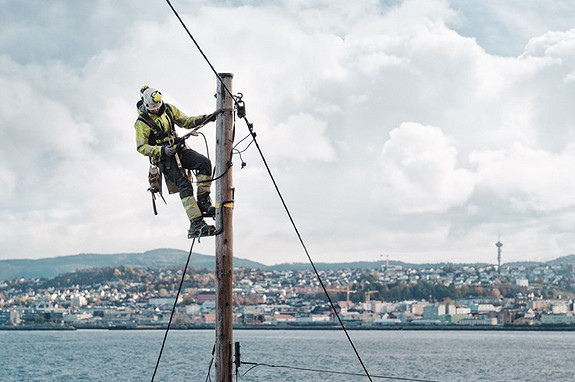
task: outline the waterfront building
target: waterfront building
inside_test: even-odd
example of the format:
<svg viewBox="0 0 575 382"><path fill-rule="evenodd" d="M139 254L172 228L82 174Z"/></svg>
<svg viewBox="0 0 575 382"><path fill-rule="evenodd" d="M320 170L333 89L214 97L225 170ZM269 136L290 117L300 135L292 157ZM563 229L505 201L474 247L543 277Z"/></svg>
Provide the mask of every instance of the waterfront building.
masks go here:
<svg viewBox="0 0 575 382"><path fill-rule="evenodd" d="M439 320L440 316L442 316L446 314L446 305L442 304L431 304L433 305L428 305L424 307L423 311L423 315L422 315L424 320Z"/></svg>
<svg viewBox="0 0 575 382"><path fill-rule="evenodd" d="M554 314L564 314L568 313L569 309L569 305L568 301L553 301L551 304L551 313Z"/></svg>
<svg viewBox="0 0 575 382"><path fill-rule="evenodd" d="M272 322L277 324L280 323L284 323L295 322L296 320L297 319L293 316L294 315L277 313L272 316Z"/></svg>
<svg viewBox="0 0 575 382"><path fill-rule="evenodd" d="M549 309L551 302L548 300L530 300L528 304L529 308L535 311L543 311Z"/></svg>
<svg viewBox="0 0 575 382"><path fill-rule="evenodd" d="M477 314L487 312L495 312L501 309L499 308L501 307L497 308L491 304L473 304L469 307L471 308L471 313L473 314Z"/></svg>
<svg viewBox="0 0 575 382"><path fill-rule="evenodd" d="M497 318L491 318L485 317L487 318L468 318L462 319L457 322L457 325L466 326L490 326L497 325Z"/></svg>
<svg viewBox="0 0 575 382"><path fill-rule="evenodd" d="M1 310L0 313L0 325L9 325L10 323L10 311L5 310Z"/></svg>
<svg viewBox="0 0 575 382"><path fill-rule="evenodd" d="M473 317L469 314L455 314L450 316L450 320L452 324L458 324L461 320L470 319Z"/></svg>
<svg viewBox="0 0 575 382"><path fill-rule="evenodd" d="M415 315L423 316L424 310L425 307L430 305L429 302L423 301L417 301L419 302L414 302L411 304L410 311L412 313Z"/></svg>
<svg viewBox="0 0 575 382"><path fill-rule="evenodd" d="M570 314L544 314L540 316L541 324L548 325L575 325L575 316Z"/></svg>
<svg viewBox="0 0 575 382"><path fill-rule="evenodd" d="M458 315L470 315L471 313L471 308L470 308L466 306L458 306L457 308L456 306L455 314Z"/></svg>
<svg viewBox="0 0 575 382"><path fill-rule="evenodd" d="M384 313L379 319L375 319L372 323L373 325L378 326L398 325L401 324L401 320L397 318L393 315L392 314Z"/></svg>
<svg viewBox="0 0 575 382"><path fill-rule="evenodd" d="M73 325L76 324L83 322L81 321L87 322L94 317L93 316L93 315L89 313L85 312L79 312L77 313L67 314L63 316L63 319L64 323Z"/></svg>
<svg viewBox="0 0 575 382"><path fill-rule="evenodd" d="M330 322L332 318L328 315L320 314L310 314L312 315L302 316L296 317L296 321L300 323L311 323Z"/></svg>

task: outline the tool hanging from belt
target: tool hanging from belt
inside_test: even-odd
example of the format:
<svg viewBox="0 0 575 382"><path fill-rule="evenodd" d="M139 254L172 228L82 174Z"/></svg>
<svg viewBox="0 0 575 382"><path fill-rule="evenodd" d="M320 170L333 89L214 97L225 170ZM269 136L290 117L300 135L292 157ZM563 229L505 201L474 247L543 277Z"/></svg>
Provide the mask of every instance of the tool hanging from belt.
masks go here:
<svg viewBox="0 0 575 382"><path fill-rule="evenodd" d="M151 192L154 215L158 214L156 206L156 194L159 194L166 205L167 203L163 197L162 190L162 176L160 168L158 166L151 164L149 170L148 179L150 187L147 189Z"/></svg>

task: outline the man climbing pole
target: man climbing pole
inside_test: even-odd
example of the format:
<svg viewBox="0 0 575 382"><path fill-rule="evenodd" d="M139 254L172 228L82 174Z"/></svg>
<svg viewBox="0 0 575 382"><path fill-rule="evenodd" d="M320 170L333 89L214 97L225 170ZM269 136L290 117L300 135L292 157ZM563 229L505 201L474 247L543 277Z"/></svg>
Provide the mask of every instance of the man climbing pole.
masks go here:
<svg viewBox="0 0 575 382"><path fill-rule="evenodd" d="M157 90L145 85L140 90L141 99L137 103L138 117L134 125L136 133L137 151L150 158L151 163L158 166L165 178L167 184L172 183L177 187L181 200L190 222L188 237L196 236L209 235L215 231L215 227L205 223L204 217L213 217L216 213L210 199L210 193L212 178L212 168L210 160L203 155L191 149L187 148L184 141L178 140L174 125L188 129L198 128L209 122L215 121L218 113L194 116L189 117L172 104L164 103L162 99L162 94ZM190 178L185 174L185 170L192 170L196 171L197 189L197 201L194 197L193 187Z"/></svg>

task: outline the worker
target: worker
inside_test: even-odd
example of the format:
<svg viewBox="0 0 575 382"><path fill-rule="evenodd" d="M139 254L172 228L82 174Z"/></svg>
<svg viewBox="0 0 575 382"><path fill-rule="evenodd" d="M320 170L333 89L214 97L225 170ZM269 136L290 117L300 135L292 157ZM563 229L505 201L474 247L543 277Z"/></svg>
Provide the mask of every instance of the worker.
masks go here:
<svg viewBox="0 0 575 382"><path fill-rule="evenodd" d="M196 128L206 123L215 121L218 113L194 116L189 117L174 105L163 102L161 92L144 84L140 91L141 98L137 103L138 117L135 124L137 151L142 154L149 157L152 164L157 165L163 174L167 184L172 183L176 186L184 208L190 221L188 237L212 234L215 230L215 226L206 224L203 217L213 217L216 209L211 205L210 192L212 180L212 166L210 160L205 156L191 149L187 148L184 142L173 145L174 140L178 138L176 134L174 125L188 129ZM195 171L197 184L197 201L194 197L194 192L191 180L185 175L185 169Z"/></svg>

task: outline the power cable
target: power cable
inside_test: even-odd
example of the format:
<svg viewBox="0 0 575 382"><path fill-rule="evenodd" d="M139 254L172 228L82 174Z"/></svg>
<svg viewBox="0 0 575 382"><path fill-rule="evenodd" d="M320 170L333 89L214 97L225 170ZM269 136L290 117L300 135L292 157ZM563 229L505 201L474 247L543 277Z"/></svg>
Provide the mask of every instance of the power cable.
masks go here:
<svg viewBox="0 0 575 382"><path fill-rule="evenodd" d="M175 300L172 309L169 320L168 325L164 334L164 335L161 347L156 363L152 377L150 382L153 382L156 375L163 352L169 331L171 327L172 322L176 307L187 271L191 257L193 248L195 243L195 238L194 238L191 245L187 259L181 279L179 285Z"/></svg>
<svg viewBox="0 0 575 382"><path fill-rule="evenodd" d="M262 151L256 139L256 135L253 131L253 125L249 121L243 112L242 119L244 119L251 134L255 145L270 177L287 215L292 225L316 275L332 309L349 342L365 373L371 382L373 382L367 369L361 357L344 325L342 320L338 313L332 300L328 293L326 288L304 242L280 190ZM239 105L238 101L233 95L222 79L189 30L169 0L165 0L195 45L198 50L212 70L225 90L234 101L235 106Z"/></svg>
<svg viewBox="0 0 575 382"><path fill-rule="evenodd" d="M282 368L294 370L314 372L318 372L322 373L344 375L352 376L365 377L365 375L360 373L356 373L330 370L299 367L282 365L275 365L263 363L242 362L242 360L241 364L250 365L253 366L242 374L242 377L255 368L259 366L274 368ZM403 381L422 382L440 382L435 380L420 379L400 377L393 376L375 375L371 375L371 377L375 378L397 380Z"/></svg>
<svg viewBox="0 0 575 382"><path fill-rule="evenodd" d="M345 326L328 292L316 266L312 259L294 220L282 194L277 183L265 158L256 138L254 136L254 143L260 155L280 200L296 234L303 249L313 269L333 311L353 350L361 365L370 381L372 380L366 367Z"/></svg>
<svg viewBox="0 0 575 382"><path fill-rule="evenodd" d="M209 363L208 371L206 377L205 382L211 382L211 369L213 364L215 351L215 346L214 344L212 351L212 355L211 359Z"/></svg>
<svg viewBox="0 0 575 382"><path fill-rule="evenodd" d="M215 69L191 33L171 3L170 0L166 0L167 3L172 10L175 15L180 22L182 26L185 30L192 41L211 69L218 79L221 84L225 89L228 94L233 98L232 94L228 87L227 87L218 73Z"/></svg>

